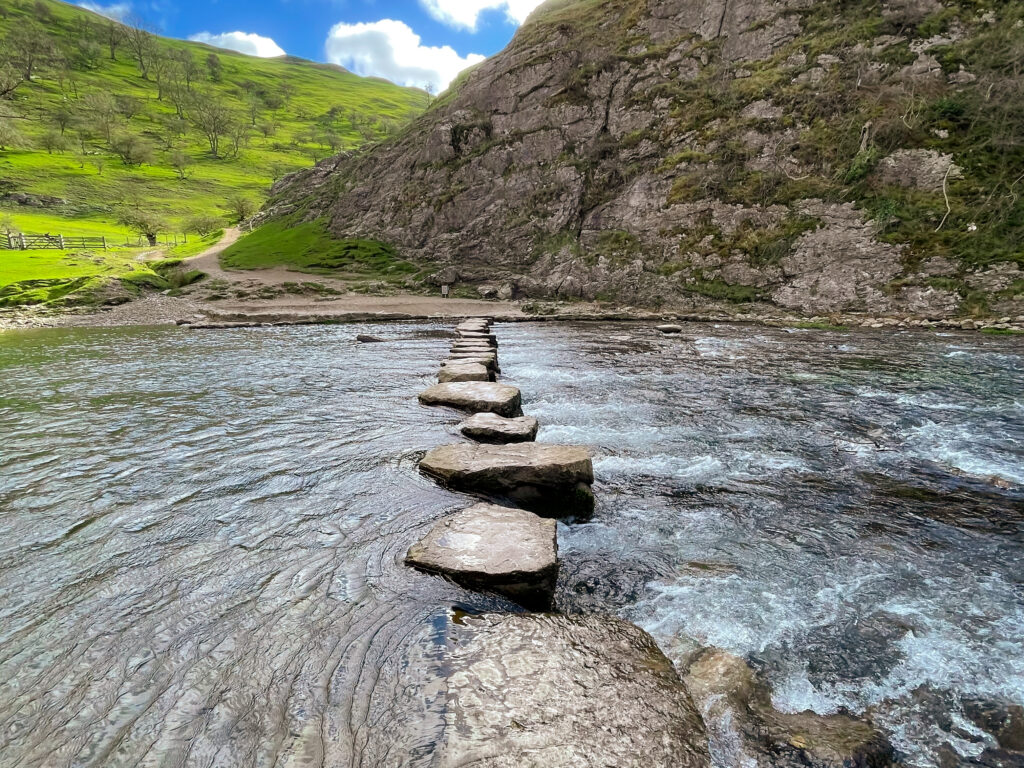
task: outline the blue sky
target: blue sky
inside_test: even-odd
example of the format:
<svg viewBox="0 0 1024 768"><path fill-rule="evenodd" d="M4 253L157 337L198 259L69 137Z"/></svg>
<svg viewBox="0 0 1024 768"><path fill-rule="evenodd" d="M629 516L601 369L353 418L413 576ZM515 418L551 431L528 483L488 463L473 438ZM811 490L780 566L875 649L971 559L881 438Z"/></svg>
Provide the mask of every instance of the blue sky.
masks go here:
<svg viewBox="0 0 1024 768"><path fill-rule="evenodd" d="M404 84L442 90L460 69L500 50L509 42L518 25L541 0L405 0L396 3L379 0L117 0L113 2L79 0L78 4L118 18L138 17L165 36L196 39L256 55L278 55L282 52L317 61L333 61L361 74L380 76Z"/></svg>

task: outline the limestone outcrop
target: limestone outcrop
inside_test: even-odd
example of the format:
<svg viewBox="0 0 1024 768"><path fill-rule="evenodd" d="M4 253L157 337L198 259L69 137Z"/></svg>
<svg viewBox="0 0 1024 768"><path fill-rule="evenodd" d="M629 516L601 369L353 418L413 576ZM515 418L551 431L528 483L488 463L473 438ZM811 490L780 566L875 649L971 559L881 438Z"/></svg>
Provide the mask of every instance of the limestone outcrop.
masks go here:
<svg viewBox="0 0 1024 768"><path fill-rule="evenodd" d="M558 565L555 521L542 518L525 510L481 503L450 515L437 522L423 538L409 549L405 563L419 569L443 575L468 588L490 590L503 594L531 610L549 610L552 604Z"/></svg>
<svg viewBox="0 0 1024 768"><path fill-rule="evenodd" d="M489 413L481 413L468 418L457 426L463 435L479 442L504 444L522 442L531 442L535 440L539 427L539 423L536 418L525 416L513 418L506 418Z"/></svg>
<svg viewBox="0 0 1024 768"><path fill-rule="evenodd" d="M1012 3L993 3L990 17L966 0L886 0L873 4L827 0L612 0L590 4L577 0L544 3L525 23L505 50L466 73L410 128L356 156L338 156L286 178L273 187L269 213L327 220L334 236L378 239L435 270L429 281L474 288L484 297L603 300L673 311L759 312L904 314L935 319L972 311L1024 316L1024 291L970 289L972 275L1019 260L1017 151L1008 137L1020 134L1020 81L994 57L975 56L989 37L996 47L1017 27ZM939 253L949 258L942 272L927 274L918 268ZM487 329L487 320L472 319L459 326L468 331Z"/></svg>
<svg viewBox="0 0 1024 768"><path fill-rule="evenodd" d="M437 384L420 393L419 400L423 405L447 406L470 412L489 412L508 417L521 416L521 395L518 388L504 384L488 382L453 382Z"/></svg>
<svg viewBox="0 0 1024 768"><path fill-rule="evenodd" d="M563 517L586 517L593 513L594 497L590 487L593 482L593 466L589 450L579 446L522 443L510 445L488 445L460 443L438 447L428 452L420 462L420 469L451 489L479 493L511 500L518 505L548 516Z"/></svg>
<svg viewBox="0 0 1024 768"><path fill-rule="evenodd" d="M614 617L586 616L488 614L464 619L456 643L446 660L452 671L448 678L448 705L439 763L444 768L471 766L478 768L627 768L711 768L706 735L700 718L673 666L645 631Z"/></svg>

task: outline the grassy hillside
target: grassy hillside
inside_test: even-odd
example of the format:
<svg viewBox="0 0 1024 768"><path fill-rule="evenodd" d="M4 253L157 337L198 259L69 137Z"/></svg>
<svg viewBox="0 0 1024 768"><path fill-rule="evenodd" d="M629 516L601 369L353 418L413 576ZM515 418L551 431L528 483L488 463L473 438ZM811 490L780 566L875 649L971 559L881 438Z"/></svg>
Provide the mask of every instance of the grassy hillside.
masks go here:
<svg viewBox="0 0 1024 768"><path fill-rule="evenodd" d="M189 229L197 216L216 216L203 231L218 228L237 216L237 207L260 206L273 180L343 149L353 149L396 130L427 105L427 93L353 75L341 68L290 58L260 59L201 44L138 35L88 11L52 0L0 3L0 91L20 80L13 92L0 99L0 230L138 237L138 233L118 223L127 210L159 219L160 239ZM0 251L0 288L21 278L8 251ZM48 254L53 278L74 277L83 267L64 269L62 254ZM201 124L223 123L215 151ZM124 252L108 254L110 264L121 265ZM143 54L141 65L133 50L133 37ZM121 37L111 56L110 34ZM21 279L39 278L39 268L34 268ZM17 204L27 194L32 205Z"/></svg>

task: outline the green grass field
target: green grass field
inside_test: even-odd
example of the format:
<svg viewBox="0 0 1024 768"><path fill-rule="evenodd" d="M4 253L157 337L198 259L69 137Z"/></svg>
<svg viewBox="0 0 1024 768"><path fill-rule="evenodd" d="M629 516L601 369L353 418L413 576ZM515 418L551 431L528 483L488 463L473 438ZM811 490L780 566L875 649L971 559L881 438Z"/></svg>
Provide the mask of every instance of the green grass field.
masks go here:
<svg viewBox="0 0 1024 768"><path fill-rule="evenodd" d="M179 83L176 99L168 95L167 77L159 89L154 75L144 78L125 45L120 45L112 62L106 47L97 45L99 30L106 20L86 10L52 0L15 0L0 7L0 63L6 58L17 65L7 41L33 28L41 29L62 57L45 63L7 99L0 99L0 138L9 137L0 153L0 230L71 235L104 235L121 244L139 237L118 224L118 211L128 207L152 212L165 220L167 233L182 232L189 217L211 213L230 223L230 198L241 195L259 206L278 177L342 150L352 150L396 130L426 107L430 98L425 92L354 75L338 67L289 58L259 59L202 44L157 38L157 46L167 56L190 52L197 68L189 90ZM0 249L0 287L24 280L122 275L136 256L107 250L84 259L75 254L19 255ZM236 154L229 139L223 139L220 156L213 156L208 141L189 119L179 120L175 102L183 104L186 118L190 117L186 102L202 94L230 108L238 124L247 127ZM130 136L151 148L148 161L127 165L111 146L122 136ZM110 142L95 108L96 94L112 94L124 108L108 119ZM3 199L12 192L59 199L65 203L39 207L19 206ZM219 78L205 62L212 52L220 61ZM173 166L177 156L185 157L184 175Z"/></svg>

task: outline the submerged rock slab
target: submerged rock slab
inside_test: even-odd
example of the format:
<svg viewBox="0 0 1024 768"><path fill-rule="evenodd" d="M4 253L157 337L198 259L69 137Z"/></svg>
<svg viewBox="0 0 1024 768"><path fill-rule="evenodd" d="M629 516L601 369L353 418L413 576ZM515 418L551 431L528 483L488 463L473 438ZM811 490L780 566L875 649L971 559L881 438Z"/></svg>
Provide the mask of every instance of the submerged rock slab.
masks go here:
<svg viewBox="0 0 1024 768"><path fill-rule="evenodd" d="M440 749L440 767L472 766L476 768L595 768L637 766L645 768L710 768L705 727L672 665L645 631L614 617L540 614L490 614L462 619L457 642L450 653L446 723Z"/></svg>
<svg viewBox="0 0 1024 768"><path fill-rule="evenodd" d="M490 412L509 417L521 415L521 395L518 388L507 385L489 382L453 382L437 384L420 393L419 400L422 404L447 406L471 412Z"/></svg>
<svg viewBox="0 0 1024 768"><path fill-rule="evenodd" d="M593 481L593 470L590 452L584 447L531 443L527 442L511 445L488 445L464 443L441 446L428 452L420 462L420 469L451 489L488 494L509 499L528 509L553 517L588 517L594 509L594 496L590 486Z"/></svg>
<svg viewBox="0 0 1024 768"><path fill-rule="evenodd" d="M424 538L410 548L405 560L406 564L429 572L441 574L468 588L491 590L505 595L531 610L547 610L551 607L558 567L556 523L525 510L480 503L438 521Z"/></svg>
<svg viewBox="0 0 1024 768"><path fill-rule="evenodd" d="M442 366L438 376L439 383L456 382L468 382L475 381L486 382L492 380L492 374L486 366L480 363L468 363L461 365Z"/></svg>
<svg viewBox="0 0 1024 768"><path fill-rule="evenodd" d="M657 330L664 334L677 334L682 333L683 329L682 326L676 325L667 324L663 325L656 326Z"/></svg>
<svg viewBox="0 0 1024 768"><path fill-rule="evenodd" d="M536 418L525 416L513 418L506 418L490 413L481 413L473 416L459 424L459 428L463 435L481 442L502 444L535 441L539 427L539 423Z"/></svg>
<svg viewBox="0 0 1024 768"><path fill-rule="evenodd" d="M842 714L823 716L810 711L793 714L782 713L772 706L770 692L744 660L719 649L709 649L698 656L687 670L684 681L704 720L709 733L712 749L726 757L724 764L777 768L844 768L848 766L863 766L873 768L896 765L892 747L885 738L870 722Z"/></svg>

